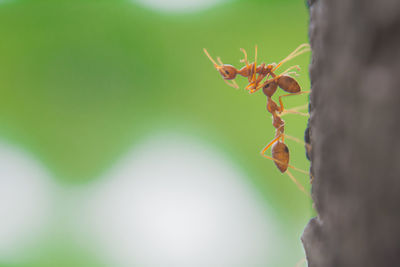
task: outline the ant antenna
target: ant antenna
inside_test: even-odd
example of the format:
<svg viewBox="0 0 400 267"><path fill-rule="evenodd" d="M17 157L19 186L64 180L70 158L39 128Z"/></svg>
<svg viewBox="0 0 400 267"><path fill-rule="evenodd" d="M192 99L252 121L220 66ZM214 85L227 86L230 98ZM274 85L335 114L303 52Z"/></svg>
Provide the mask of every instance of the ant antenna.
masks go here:
<svg viewBox="0 0 400 267"><path fill-rule="evenodd" d="M203 49L204 51L207 56L218 70L220 68L222 67L218 65L215 61L210 55L206 49L204 47Z"/></svg>
<svg viewBox="0 0 400 267"><path fill-rule="evenodd" d="M276 70L278 68L284 63L306 52L310 51L310 45L308 44L303 44L298 47L291 53L285 58L273 69L272 68L272 72Z"/></svg>

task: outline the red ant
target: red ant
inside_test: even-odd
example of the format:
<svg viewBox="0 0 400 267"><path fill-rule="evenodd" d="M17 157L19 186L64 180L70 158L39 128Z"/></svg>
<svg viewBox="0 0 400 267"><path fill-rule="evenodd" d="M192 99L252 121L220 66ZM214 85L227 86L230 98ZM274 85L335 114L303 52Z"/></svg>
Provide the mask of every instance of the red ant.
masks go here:
<svg viewBox="0 0 400 267"><path fill-rule="evenodd" d="M217 61L221 64L217 64L213 58L209 54L205 48L204 51L208 58L213 62L215 67L223 77L225 81L236 79L237 74L248 78L249 84L245 89L251 91L248 93L253 93L265 86L271 83L279 85L285 92L294 93L300 92L300 87L296 80L288 75L294 72L288 72L295 67L298 71L300 66L292 66L279 75L275 75L274 71L278 69L282 64L297 56L309 51L309 44L302 44L278 64L273 63L267 65L264 63L258 66L256 62L257 54L257 45L255 49L255 63L248 64L246 51L242 48L240 49L244 54L244 59L240 61L247 64L239 70L233 66L228 64L223 64L220 58L218 56ZM270 76L274 77L269 80L267 79L264 83L260 85L260 82L266 77ZM233 85L228 83L228 85L238 88L237 84L233 80ZM276 91L271 91L271 95Z"/></svg>
<svg viewBox="0 0 400 267"><path fill-rule="evenodd" d="M309 92L302 91L297 81L288 75L296 72L288 72L294 68L299 70L299 66L293 66L289 68L282 73L278 75L274 73L282 64L297 56L309 51L309 44L302 44L297 48L278 64L273 63L267 65L263 63L257 67L257 45L255 48L255 62L250 64L248 63L246 50L240 49L244 54L244 59L240 61L245 63L245 66L238 70L234 66L222 63L221 59L217 57L218 65L205 49L204 50L205 53L212 62L214 66L220 73L227 84L235 88L239 88L234 80L238 74L248 78L249 83L245 88L251 94L262 88L264 93L267 97L267 111L272 113L273 125L276 130L274 139L261 151L262 156L274 161L276 166L282 173L286 172L289 176L296 184L300 190L309 195L302 186L287 169L288 167L307 174L309 173L289 165L289 150L284 141L285 137L289 138L301 143L297 138L291 137L284 133L284 121L279 117L287 113L293 113L303 115L309 115L303 113L297 112L296 109L284 110L283 104L281 98L287 96L307 93ZM279 96L279 106L271 99L276 91L278 86L290 94ZM272 158L264 154L271 146ZM232 84L227 81L232 79ZM266 78L265 82L261 81ZM272 78L268 79L270 75Z"/></svg>

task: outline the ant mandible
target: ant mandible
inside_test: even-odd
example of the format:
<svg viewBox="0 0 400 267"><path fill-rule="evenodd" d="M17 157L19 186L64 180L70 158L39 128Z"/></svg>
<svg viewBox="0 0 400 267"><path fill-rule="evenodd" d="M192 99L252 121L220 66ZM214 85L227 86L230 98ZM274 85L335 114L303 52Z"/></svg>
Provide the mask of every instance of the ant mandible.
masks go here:
<svg viewBox="0 0 400 267"><path fill-rule="evenodd" d="M278 75L274 73L282 64L306 52L310 51L309 44L303 44L298 47L278 64L273 63L268 65L263 63L257 67L257 45L255 48L255 59L254 63L249 63L247 59L247 54L244 49L240 49L244 55L244 59L240 61L246 64L240 69L236 69L233 65L223 64L220 58L217 58L218 64L216 62L204 48L204 52L214 65L214 66L220 73L227 84L235 88L239 88L234 80L238 74L248 78L249 83L245 88L251 94L262 88L267 98L267 111L272 114L273 125L276 130L274 139L261 151L262 156L274 161L276 166L282 173L286 172L290 178L294 181L301 191L308 195L304 188L287 169L291 168L304 173L308 174L308 172L298 169L293 166L289 165L289 150L284 141L285 136L290 139L302 143L301 141L296 138L288 136L284 132L284 122L280 117L286 113L293 113L303 115L309 115L303 113L297 112L296 109L284 110L282 101L282 97L307 93L306 91L302 91L297 81L289 75L294 73L289 71L293 69L301 69L297 65L289 68L282 73ZM290 94L279 96L279 106L271 99L275 93L278 86ZM271 146L272 157L265 155L265 153ZM232 84L227 81L232 79ZM265 82L261 81L266 78ZM272 78L268 79L270 75Z"/></svg>

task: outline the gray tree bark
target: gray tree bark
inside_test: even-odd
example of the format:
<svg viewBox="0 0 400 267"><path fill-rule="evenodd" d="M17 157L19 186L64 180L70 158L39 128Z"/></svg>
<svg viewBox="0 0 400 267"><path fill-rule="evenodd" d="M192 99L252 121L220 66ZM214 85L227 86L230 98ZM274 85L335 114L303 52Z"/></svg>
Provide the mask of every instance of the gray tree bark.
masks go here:
<svg viewBox="0 0 400 267"><path fill-rule="evenodd" d="M312 60L310 68L311 83L309 137L311 143L310 160L313 179L312 194L318 216L310 221L303 234L302 239L310 267L339 267L343 266L360 267L400 266L400 57L400 0L309 0L310 22L309 34L312 51Z"/></svg>

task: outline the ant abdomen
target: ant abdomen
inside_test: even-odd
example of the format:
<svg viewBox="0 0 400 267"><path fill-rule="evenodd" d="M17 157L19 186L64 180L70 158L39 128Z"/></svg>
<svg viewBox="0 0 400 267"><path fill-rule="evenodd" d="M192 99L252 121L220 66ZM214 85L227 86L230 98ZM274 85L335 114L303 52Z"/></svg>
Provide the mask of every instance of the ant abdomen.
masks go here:
<svg viewBox="0 0 400 267"><path fill-rule="evenodd" d="M275 164L279 170L283 173L287 170L289 163L289 150L287 146L282 142L281 141L277 141L272 147L271 149L272 153L272 157L275 161L274 160Z"/></svg>
<svg viewBox="0 0 400 267"><path fill-rule="evenodd" d="M285 91L291 93L296 93L301 91L300 86L297 81L293 78L289 76L285 75L283 75L278 78L277 82L279 86L280 87Z"/></svg>

